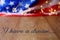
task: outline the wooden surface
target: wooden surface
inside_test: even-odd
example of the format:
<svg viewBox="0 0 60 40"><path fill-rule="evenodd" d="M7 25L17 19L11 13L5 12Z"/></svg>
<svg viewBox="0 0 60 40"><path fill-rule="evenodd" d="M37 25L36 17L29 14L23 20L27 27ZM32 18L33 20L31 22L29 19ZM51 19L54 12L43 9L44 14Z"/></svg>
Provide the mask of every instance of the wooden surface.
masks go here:
<svg viewBox="0 0 60 40"><path fill-rule="evenodd" d="M0 40L59 40L60 36L60 16L42 16L38 17L0 17ZM4 27L8 28L6 27L18 30L20 29L23 30L21 29L26 30L31 30L35 29L40 30L48 30L48 32L46 33L4 33L2 27Z"/></svg>

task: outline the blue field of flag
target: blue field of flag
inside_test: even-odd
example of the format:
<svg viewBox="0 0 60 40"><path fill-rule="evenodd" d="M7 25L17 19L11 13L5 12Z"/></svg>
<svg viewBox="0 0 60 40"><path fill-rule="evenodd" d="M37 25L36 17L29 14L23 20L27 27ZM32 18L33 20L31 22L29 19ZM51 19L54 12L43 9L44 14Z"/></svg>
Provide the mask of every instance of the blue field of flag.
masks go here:
<svg viewBox="0 0 60 40"><path fill-rule="evenodd" d="M36 1L38 0L0 0L0 12L5 12L9 13L7 12L12 13L20 13L30 7L33 7L30 5L36 5L34 3L38 2Z"/></svg>

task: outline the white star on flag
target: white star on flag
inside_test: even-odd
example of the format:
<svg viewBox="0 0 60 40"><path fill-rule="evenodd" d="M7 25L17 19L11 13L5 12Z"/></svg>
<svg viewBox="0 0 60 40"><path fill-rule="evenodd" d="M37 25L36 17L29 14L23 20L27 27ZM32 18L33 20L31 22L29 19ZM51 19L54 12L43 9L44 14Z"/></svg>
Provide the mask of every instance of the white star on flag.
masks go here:
<svg viewBox="0 0 60 40"><path fill-rule="evenodd" d="M6 7L6 9L9 9L9 7Z"/></svg>
<svg viewBox="0 0 60 40"><path fill-rule="evenodd" d="M12 6L13 4L14 6L14 1L13 3L12 1L8 4Z"/></svg>
<svg viewBox="0 0 60 40"><path fill-rule="evenodd" d="M20 8L19 13L22 13L24 11L21 9Z"/></svg>
<svg viewBox="0 0 60 40"><path fill-rule="evenodd" d="M27 4L26 3L25 8L29 8L29 5L31 4Z"/></svg>
<svg viewBox="0 0 60 40"><path fill-rule="evenodd" d="M19 6L23 6L24 5L20 2L19 1Z"/></svg>
<svg viewBox="0 0 60 40"><path fill-rule="evenodd" d="M36 0L31 0L31 2L32 2Z"/></svg>
<svg viewBox="0 0 60 40"><path fill-rule="evenodd" d="M15 8L12 9L13 12L17 12L17 9Z"/></svg>
<svg viewBox="0 0 60 40"><path fill-rule="evenodd" d="M0 5L4 5L5 4L5 0L0 0Z"/></svg>

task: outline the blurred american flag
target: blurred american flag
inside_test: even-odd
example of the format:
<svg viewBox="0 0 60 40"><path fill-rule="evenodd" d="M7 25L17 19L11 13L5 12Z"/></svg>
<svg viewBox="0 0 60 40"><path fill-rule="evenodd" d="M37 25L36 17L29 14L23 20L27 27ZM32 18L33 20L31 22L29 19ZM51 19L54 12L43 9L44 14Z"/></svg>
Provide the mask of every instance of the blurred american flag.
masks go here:
<svg viewBox="0 0 60 40"><path fill-rule="evenodd" d="M60 0L0 0L0 14L11 15L16 15L14 14L18 15L22 15L20 14L24 15L28 15L26 14L33 15L34 14L35 16L35 14L39 15L40 13L40 15L45 14L43 15L47 14L46 15L58 14L56 13L60 11Z"/></svg>

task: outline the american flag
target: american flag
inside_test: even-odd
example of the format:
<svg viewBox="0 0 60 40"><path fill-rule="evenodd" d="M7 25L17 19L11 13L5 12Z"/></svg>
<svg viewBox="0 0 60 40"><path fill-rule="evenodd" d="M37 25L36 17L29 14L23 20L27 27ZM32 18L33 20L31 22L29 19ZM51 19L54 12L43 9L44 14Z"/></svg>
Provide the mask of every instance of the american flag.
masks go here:
<svg viewBox="0 0 60 40"><path fill-rule="evenodd" d="M27 16L27 14L30 15L30 14L33 15L51 15L60 13L60 0L0 0L0 16L1 14L8 15L16 15L14 14L18 15L22 15L20 14L24 15L26 14Z"/></svg>
<svg viewBox="0 0 60 40"><path fill-rule="evenodd" d="M37 0L0 0L0 12L13 13L20 13L29 8L30 7L32 7L32 4L33 6L35 2L36 4Z"/></svg>

